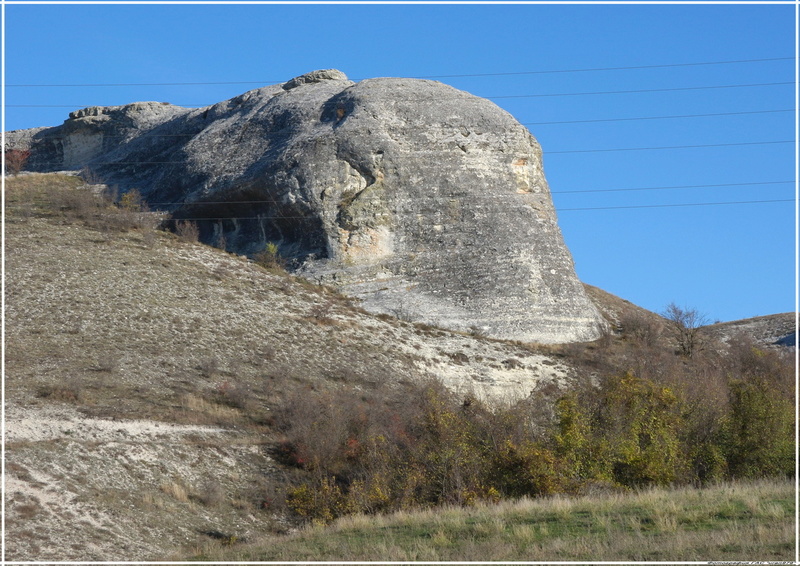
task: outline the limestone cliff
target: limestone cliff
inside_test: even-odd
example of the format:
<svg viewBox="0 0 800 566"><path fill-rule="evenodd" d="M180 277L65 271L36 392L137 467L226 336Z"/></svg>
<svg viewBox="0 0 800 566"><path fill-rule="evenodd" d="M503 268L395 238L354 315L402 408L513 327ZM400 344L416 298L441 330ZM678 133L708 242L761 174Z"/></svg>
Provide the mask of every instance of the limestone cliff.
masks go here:
<svg viewBox="0 0 800 566"><path fill-rule="evenodd" d="M42 171L88 167L107 182L126 190L137 187L153 207L171 211L175 219L191 219L199 223L203 240L224 243L229 250L252 255L274 242L292 270L361 298L366 309L459 330L476 331L491 337L544 342L565 342L595 339L603 322L575 275L572 260L562 238L543 171L541 147L525 127L493 103L434 81L382 78L351 82L340 71L328 70L306 74L283 84L261 88L206 108L186 109L162 103L138 103L120 107L90 108L72 113L62 126L8 133L11 147L31 147L31 169Z"/></svg>

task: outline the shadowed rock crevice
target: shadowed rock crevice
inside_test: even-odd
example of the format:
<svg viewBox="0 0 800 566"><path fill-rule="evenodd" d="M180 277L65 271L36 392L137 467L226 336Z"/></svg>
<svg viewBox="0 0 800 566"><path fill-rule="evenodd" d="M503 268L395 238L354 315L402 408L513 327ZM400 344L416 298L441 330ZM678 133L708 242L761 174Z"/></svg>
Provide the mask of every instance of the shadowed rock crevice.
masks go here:
<svg viewBox="0 0 800 566"><path fill-rule="evenodd" d="M75 113L60 127L8 133L12 147L31 147L31 168L41 171L90 167L105 181L126 190L137 188L152 206L173 212L174 218L198 221L202 240L212 244L223 241L228 250L252 255L275 243L291 269L314 281L333 285L361 299L366 309L463 331L476 331L491 337L544 342L566 342L595 339L604 323L575 275L572 259L562 239L543 169L541 147L527 129L493 103L434 81L384 78L352 82L340 71L326 70L306 74L279 85L260 88L206 108L186 109L159 103L138 103L121 107L87 109Z"/></svg>

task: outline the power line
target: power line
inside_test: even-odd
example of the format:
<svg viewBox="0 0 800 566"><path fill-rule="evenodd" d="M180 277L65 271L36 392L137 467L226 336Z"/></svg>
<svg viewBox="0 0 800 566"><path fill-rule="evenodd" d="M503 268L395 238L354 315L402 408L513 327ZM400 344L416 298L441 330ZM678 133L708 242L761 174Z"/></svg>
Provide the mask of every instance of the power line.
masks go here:
<svg viewBox="0 0 800 566"><path fill-rule="evenodd" d="M560 154L591 153L599 153L625 151L688 149L718 147L729 147L759 145L782 144L795 143L795 140L778 140L776 141L742 142L733 143L711 144L647 147L594 149L578 150L548 151L543 153L546 156ZM117 161L105 162L89 161L86 166L140 165L176 165L185 164L187 161ZM61 163L53 162L43 162L35 164L38 166L53 166L62 165Z"/></svg>
<svg viewBox="0 0 800 566"><path fill-rule="evenodd" d="M639 191L660 190L694 188L712 188L735 186L745 186L779 184L794 184L793 180L787 181L772 181L741 183L672 186L607 189L572 190L562 191L550 191L551 194L596 193L601 193L627 191ZM209 201L187 202L180 203L172 202L148 202L149 205L160 206L181 205L191 207L210 205L232 205L278 203L273 199L266 200L226 201ZM481 195L476 198L496 199L504 196L515 197L519 195ZM452 195L446 198L456 198L456 196Z"/></svg>
<svg viewBox="0 0 800 566"><path fill-rule="evenodd" d="M739 111L733 112L677 115L612 118L554 121L530 122L520 122L521 125L529 126L532 125L556 125L590 123L601 123L669 119L687 119L707 117L716 117L795 112L795 109L778 109L774 110ZM138 138L155 138L164 137L168 138L181 137L192 137L199 134L164 134L146 133ZM7 107L58 108L73 108L76 106L30 105L7 105ZM112 138L125 138L130 136L118 135L109 135L107 134L103 137ZM52 136L47 139L65 139L60 136Z"/></svg>
<svg viewBox="0 0 800 566"><path fill-rule="evenodd" d="M687 67L695 66L718 65L740 63L746 63L789 60L794 60L794 57L782 57L778 58L749 59L710 62L663 64L653 65L589 68L553 70L512 72L469 74L436 75L416 77L421 79L440 78L456 78L479 77L504 76L544 74L590 72L601 71L634 70L662 68Z"/></svg>
<svg viewBox="0 0 800 566"><path fill-rule="evenodd" d="M468 78L546 74L596 72L604 71L633 70L664 68L704 66L794 60L794 57L748 59L704 62L610 67L526 71L512 72L432 75L412 77L405 77L413 79L457 78ZM142 86L197 86L251 84L263 84L269 86L281 84L287 81L268 80L270 81L213 81L153 83L74 83L52 84L6 84L5 87L24 87L28 88L41 87L119 87ZM357 82L366 78L355 78Z"/></svg>
<svg viewBox="0 0 800 566"><path fill-rule="evenodd" d="M490 100L520 98L558 97L571 96L606 95L666 92L724 89L794 85L795 81L786 81L782 82L757 83L726 85L718 85L687 87L678 87L651 89L642 89L607 91L578 92L566 93L542 93L536 94L502 95L485 96L473 95L477 97ZM85 108L98 105L75 104L71 105L21 105L7 104L6 108ZM417 101L434 100L443 100L443 97L418 97L410 98L398 97L394 100ZM203 108L217 104L219 102L210 104L169 104L182 108ZM121 105L107 105L110 106L126 106L126 103Z"/></svg>
<svg viewBox="0 0 800 566"><path fill-rule="evenodd" d="M760 83L729 85L720 85L689 87L679 87L652 89L619 90L615 91L603 91L568 93L558 93L536 94L487 96L481 98L494 99L525 98L545 97L568 96L600 95L663 92L685 91L715 89L757 87L787 85L794 85L795 81L786 81L784 82Z"/></svg>
<svg viewBox="0 0 800 566"><path fill-rule="evenodd" d="M796 199L770 199L768 200L733 201L694 203L686 203L643 205L608 206L598 207L556 208L556 212L604 210L633 209L685 207L741 205L775 203L796 202ZM210 221L233 220L299 220L316 221L317 217L305 216L295 216L279 215L275 216L261 215L255 216L181 217L166 218L166 221ZM228 202L214 203L195 203L198 204L241 204ZM241 201L246 202L275 202L273 201ZM11 208L25 206L11 204ZM150 205L159 203L146 203Z"/></svg>
<svg viewBox="0 0 800 566"><path fill-rule="evenodd" d="M740 111L735 112L713 113L678 115L653 116L643 117L616 118L600 119L570 120L564 121L528 122L520 122L524 125L550 125L571 124L584 123L607 122L635 121L646 120L671 119L710 117L759 114L776 113L795 112L795 109L782 109L778 110Z"/></svg>
<svg viewBox="0 0 800 566"><path fill-rule="evenodd" d="M551 191L551 194L566 194L589 193L600 193L615 192L636 191L665 190L695 188L712 188L738 186L765 185L773 184L795 184L793 179L788 181L767 181L759 182L737 183L715 184L693 185L670 186L648 187L621 188L611 189L595 189L577 190Z"/></svg>
<svg viewBox="0 0 800 566"><path fill-rule="evenodd" d="M754 145L780 144L787 143L795 143L795 140L782 140L778 141L742 142L733 143L713 144L687 145L673 146L644 147L628 148L591 149L583 150L548 151L544 152L545 155L562 154L587 153L605 152L626 151L658 150L679 149L718 147L743 146Z"/></svg>
<svg viewBox="0 0 800 566"><path fill-rule="evenodd" d="M558 208L556 212L574 211L597 210L630 209L656 208L679 207L708 206L733 205L771 203L786 202L795 202L795 199L777 199L775 200L734 201L723 202L701 203L662 204L654 205L642 205L620 206L598 207L570 208Z"/></svg>
<svg viewBox="0 0 800 566"><path fill-rule="evenodd" d="M715 184L705 185L691 185L664 187L648 187L632 188L610 189L599 189L564 191L550 191L551 194L594 193L606 193L624 191L638 191L659 190L693 188L703 188L735 186L763 185L772 184L787 184L794 183L794 181L768 181L764 182L744 183ZM185 202L155 202L147 201L147 204L155 206L166 206L179 205L193 208L195 207L213 205L222 205L235 206L247 204L279 204L273 199L265 200L209 201ZM517 197L520 195L504 194L498 194L496 195L481 195L470 197L471 198L496 199L506 197ZM458 198L460 195L449 195L444 198Z"/></svg>
<svg viewBox="0 0 800 566"><path fill-rule="evenodd" d="M640 205L572 208L556 208L556 212L600 210L633 209L687 207L741 205L773 203L795 202L795 199L776 199L770 200L733 201L698 203L661 204L653 205ZM316 221L317 217L301 216L287 216L280 215L276 216L251 216L247 217L237 216L203 217L174 217L166 220L175 222L184 221L211 221L234 220L299 220Z"/></svg>
<svg viewBox="0 0 800 566"><path fill-rule="evenodd" d="M761 114L795 112L794 108L775 110L743 111L722 113L716 113L685 115L677 115L623 118L597 119L542 122L520 122L520 124L525 126L536 125L542 125L611 122L666 119L678 118L687 119L693 118ZM183 134L161 134L146 132L138 136L105 134L102 136L105 138L116 139L128 139L135 140L155 138L190 138L202 134L204 130L199 132ZM298 128L284 128L286 129L276 130L275 133L296 132L302 131ZM61 140L66 139L66 136L48 136L46 140Z"/></svg>

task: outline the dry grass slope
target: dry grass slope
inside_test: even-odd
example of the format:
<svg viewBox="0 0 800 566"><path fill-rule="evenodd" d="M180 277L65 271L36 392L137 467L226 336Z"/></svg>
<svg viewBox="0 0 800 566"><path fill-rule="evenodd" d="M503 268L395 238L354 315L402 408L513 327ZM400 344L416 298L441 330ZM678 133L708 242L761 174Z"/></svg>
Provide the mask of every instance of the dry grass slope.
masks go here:
<svg viewBox="0 0 800 566"><path fill-rule="evenodd" d="M235 256L155 230L153 216L112 204L72 175L23 175L7 181L6 256L7 289L6 380L8 445L7 558L15 560L140 560L160 556L172 548L208 539L220 531L244 540L260 532L287 530L281 515L264 499L284 479L266 450L278 437L271 426L273 410L291 396L322 388L351 388L365 392L388 383L394 387L433 376L466 394L499 398L523 395L539 382L562 382L569 368L551 357L517 345L480 339L365 313L339 295Z"/></svg>
<svg viewBox="0 0 800 566"><path fill-rule="evenodd" d="M554 500L377 518L352 518L323 531L311 530L283 539L293 526L276 496L294 472L273 460L270 449L284 438L275 418L288 402L324 391L339 391L323 399L379 395L388 388L402 396L407 385L434 377L467 400L475 396L499 402L527 395L535 387L558 391L577 375L603 375L629 370L656 373L685 366L666 347L660 317L594 288L586 289L624 336L607 336L593 344L542 346L494 341L368 314L340 295L238 257L155 229L158 217L124 201L116 204L72 175L25 175L8 180L6 228L6 558L10 560L151 560L191 556L283 560L326 559L454 560L581 559L787 560L793 558L793 502L788 484L754 484L707 491L647 492L628 499ZM713 393L705 382L695 396L706 406Z"/></svg>

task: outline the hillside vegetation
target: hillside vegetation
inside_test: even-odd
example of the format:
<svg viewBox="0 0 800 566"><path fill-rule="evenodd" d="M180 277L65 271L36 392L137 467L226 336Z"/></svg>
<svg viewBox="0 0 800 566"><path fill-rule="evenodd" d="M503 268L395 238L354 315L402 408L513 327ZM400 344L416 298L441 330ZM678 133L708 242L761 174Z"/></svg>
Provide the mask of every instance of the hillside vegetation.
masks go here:
<svg viewBox="0 0 800 566"><path fill-rule="evenodd" d="M190 554L207 543L236 550L268 533L285 534L304 522L326 524L344 516L485 505L519 498L611 494L655 486L710 485L725 481L794 475L794 374L791 356L738 335L722 343L701 332L691 353L679 348L681 329L663 318L593 288L586 288L610 322L611 331L594 343L551 346L498 341L367 313L345 297L290 276L279 268L280 257L259 257L259 263L196 243L191 224L172 234L155 229L161 217L149 212L134 192L119 196L65 175L22 175L7 183L7 550L9 559L156 560L176 549ZM792 515L783 502L764 511L775 496L753 490L748 518L754 530ZM771 557L787 548L784 526L769 535L731 553L743 559ZM323 547L316 559L339 558L324 553L338 551ZM709 547L692 555L717 559Z"/></svg>

